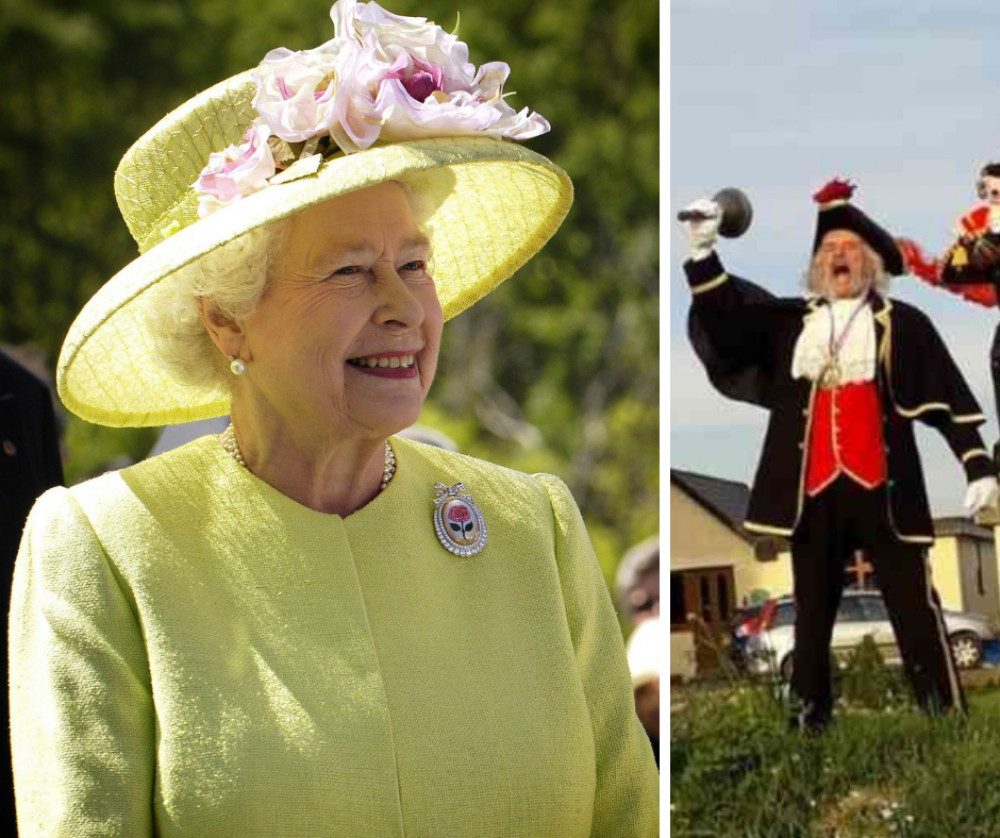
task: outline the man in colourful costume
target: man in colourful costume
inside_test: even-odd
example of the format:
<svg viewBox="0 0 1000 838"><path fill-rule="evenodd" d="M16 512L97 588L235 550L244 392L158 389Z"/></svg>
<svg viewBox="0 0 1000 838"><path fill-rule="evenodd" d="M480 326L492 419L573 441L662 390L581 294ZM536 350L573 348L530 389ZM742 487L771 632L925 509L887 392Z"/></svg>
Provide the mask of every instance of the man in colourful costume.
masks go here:
<svg viewBox="0 0 1000 838"><path fill-rule="evenodd" d="M930 713L966 708L946 637L939 600L932 587L926 553L933 540L932 523L912 424L916 418L938 429L963 467L969 484L964 504L970 515L994 503L998 491L993 465L977 429L985 418L931 322L918 309L883 295L889 276L904 272L903 255L892 236L851 203L854 186L835 179L813 196L819 206L806 298L780 298L726 271L714 249L721 213L714 201L703 199L687 208L697 217L683 223L691 243L691 257L684 266L693 297L689 323L692 342L714 385L722 394L769 409L770 419L744 525L751 533L786 536L791 542L797 616L792 688L798 707L793 723L805 732L821 732L830 721L833 703L829 645L849 559L859 548L875 568L909 678L920 706Z"/></svg>
<svg viewBox="0 0 1000 838"><path fill-rule="evenodd" d="M979 202L959 218L956 224L954 241L941 259L928 258L913 240L901 239L899 243L910 271L916 276L933 285L940 286L974 303L987 307L1000 306L1000 163L991 162L982 167L975 187ZM1000 421L1000 323L994 333L990 356L990 363L996 413ZM1000 441L993 446L994 461L1000 466Z"/></svg>

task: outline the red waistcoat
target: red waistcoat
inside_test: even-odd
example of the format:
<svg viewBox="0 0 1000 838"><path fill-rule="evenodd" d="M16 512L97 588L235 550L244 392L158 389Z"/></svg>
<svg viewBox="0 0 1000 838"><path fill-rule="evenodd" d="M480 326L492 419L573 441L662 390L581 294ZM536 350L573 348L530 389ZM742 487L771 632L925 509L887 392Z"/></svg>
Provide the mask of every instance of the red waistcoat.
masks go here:
<svg viewBox="0 0 1000 838"><path fill-rule="evenodd" d="M820 492L842 473L866 488L874 488L886 480L887 466L882 430L882 418L877 388L873 380L818 390L814 403L808 443L805 488L810 497Z"/></svg>

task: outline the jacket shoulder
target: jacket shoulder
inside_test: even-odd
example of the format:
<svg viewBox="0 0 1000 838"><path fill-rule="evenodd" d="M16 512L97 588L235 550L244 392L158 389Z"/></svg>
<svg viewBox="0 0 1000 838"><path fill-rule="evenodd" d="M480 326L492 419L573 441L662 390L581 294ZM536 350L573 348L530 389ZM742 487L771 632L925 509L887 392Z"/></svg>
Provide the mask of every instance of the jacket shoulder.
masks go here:
<svg viewBox="0 0 1000 838"><path fill-rule="evenodd" d="M160 514L173 507L183 511L212 488L210 476L212 468L211 446L216 444L214 437L203 437L185 445L118 470L106 472L68 488L68 493L98 531L107 523L121 529L142 525L139 520L143 513Z"/></svg>
<svg viewBox="0 0 1000 838"><path fill-rule="evenodd" d="M459 481L469 484L472 480L489 487L491 491L512 492L537 491L540 486L537 477L469 455L401 437L392 437L391 443L401 456L408 458L416 468L426 471L428 476L437 475L435 482L451 485Z"/></svg>
<svg viewBox="0 0 1000 838"><path fill-rule="evenodd" d="M919 308L912 304L896 298L885 298L891 305L890 316L897 320L930 325L932 322L926 313Z"/></svg>
<svg viewBox="0 0 1000 838"><path fill-rule="evenodd" d="M560 478L546 474L531 475L468 455L438 448L434 446L394 436L390 441L396 449L400 468L412 468L431 489L439 483L449 487L462 482L482 510L495 520L532 521L551 530L558 495L570 493Z"/></svg>

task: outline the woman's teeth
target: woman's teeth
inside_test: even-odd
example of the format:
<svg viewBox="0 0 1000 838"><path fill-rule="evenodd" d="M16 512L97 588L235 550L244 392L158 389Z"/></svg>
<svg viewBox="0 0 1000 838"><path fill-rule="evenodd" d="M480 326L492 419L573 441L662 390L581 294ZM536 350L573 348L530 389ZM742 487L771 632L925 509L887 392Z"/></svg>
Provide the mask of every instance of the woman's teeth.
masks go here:
<svg viewBox="0 0 1000 838"><path fill-rule="evenodd" d="M413 366L415 357L414 355L405 355L401 356L381 357L370 357L349 359L348 363L359 367L380 368L401 368L406 369Z"/></svg>

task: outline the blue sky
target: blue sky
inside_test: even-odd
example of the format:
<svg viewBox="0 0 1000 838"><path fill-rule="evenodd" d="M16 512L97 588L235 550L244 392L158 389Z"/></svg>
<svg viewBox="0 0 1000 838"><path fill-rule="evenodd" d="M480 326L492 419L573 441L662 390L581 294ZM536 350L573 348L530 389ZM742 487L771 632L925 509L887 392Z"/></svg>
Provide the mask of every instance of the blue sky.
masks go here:
<svg viewBox="0 0 1000 838"><path fill-rule="evenodd" d="M751 482L767 416L762 410L723 399L710 388L688 345L684 328L689 299L680 268L688 246L674 219L677 209L726 185L746 191L754 206L754 223L741 239L722 240L719 251L728 268L785 296L799 293L816 219L811 193L833 176L847 177L858 185L853 201L895 234L913 237L933 253L947 247L956 218L975 202L974 183L982 163L1000 160L1000 7L960 0L905 3L894 0L819 0L807 3L786 0L670 0L669 73L670 188L664 221L670 252L663 279L670 334L670 465L674 467ZM998 435L987 357L1000 310L982 308L924 286L910 276L895 279L890 295L917 305L933 319L989 418L982 435L990 447ZM933 512L937 516L961 514L965 478L944 442L933 430L920 428L918 434Z"/></svg>

